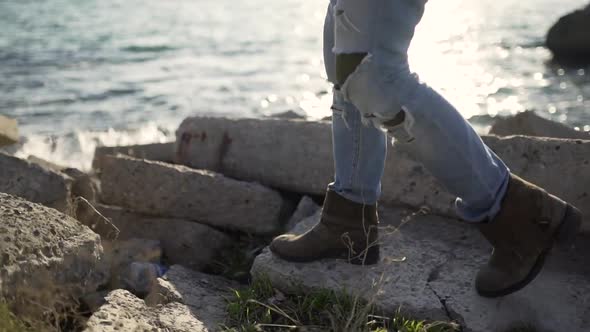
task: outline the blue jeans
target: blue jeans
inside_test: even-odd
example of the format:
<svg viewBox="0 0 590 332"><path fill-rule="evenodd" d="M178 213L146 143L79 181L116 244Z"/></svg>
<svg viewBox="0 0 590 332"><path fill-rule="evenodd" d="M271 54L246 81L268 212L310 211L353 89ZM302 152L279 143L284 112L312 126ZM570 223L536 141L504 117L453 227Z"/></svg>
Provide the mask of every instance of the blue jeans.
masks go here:
<svg viewBox="0 0 590 332"><path fill-rule="evenodd" d="M414 159L422 163L449 192L457 196L456 206L459 216L468 221L478 222L492 219L500 209L500 204L508 186L509 170L496 154L487 147L469 124L451 104L435 91L420 81L409 69L407 53L415 28L423 14L426 0L330 0L324 27L324 60L329 81L336 84L335 54L367 53L363 60L342 85L335 87L332 119L335 178L328 188L357 203L374 204L379 199L387 145L387 135L391 136L396 144L410 144ZM400 112L404 112L404 121L398 124L388 125Z"/></svg>

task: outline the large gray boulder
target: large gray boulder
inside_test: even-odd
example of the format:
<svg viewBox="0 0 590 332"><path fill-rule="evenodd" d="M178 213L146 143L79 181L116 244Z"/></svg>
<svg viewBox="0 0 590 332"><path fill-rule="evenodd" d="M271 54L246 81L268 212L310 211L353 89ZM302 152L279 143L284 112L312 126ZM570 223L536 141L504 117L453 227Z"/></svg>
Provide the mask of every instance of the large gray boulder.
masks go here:
<svg viewBox="0 0 590 332"><path fill-rule="evenodd" d="M553 53L557 60L570 63L581 64L586 64L590 63L590 34L587 32L590 31L590 5L583 9L577 10L562 17L552 26L548 32L546 39L546 45Z"/></svg>
<svg viewBox="0 0 590 332"><path fill-rule="evenodd" d="M67 214L71 214L71 203L70 194L73 181L69 176L34 163L0 152L0 192L6 193L22 197L29 201L42 204L56 209Z"/></svg>
<svg viewBox="0 0 590 332"><path fill-rule="evenodd" d="M495 120L491 128L489 133L493 135L503 136L520 135L557 138L580 139L590 140L590 133L578 131L561 123L549 120L539 116L533 111L525 111L509 117L500 117Z"/></svg>
<svg viewBox="0 0 590 332"><path fill-rule="evenodd" d="M227 298L231 298L233 290L238 289L240 285L222 277L210 275L188 269L179 265L173 265L163 278L159 278L157 283L145 300L149 306L164 305L174 302L178 302L188 306L196 317L202 322L209 331L218 331L221 324L224 323L227 317Z"/></svg>
<svg viewBox="0 0 590 332"><path fill-rule="evenodd" d="M187 118L177 131L178 139L177 146L180 162L196 167L214 169L236 178L260 182L278 188L319 195L323 195L327 184L333 179L333 163L330 124L325 122L309 122L297 120L271 120L203 118ZM590 141L541 138L524 136L501 138L484 135L483 140L503 159L513 172L568 200L583 211L590 229ZM382 184L381 202L387 204L404 204L416 207L424 206L439 214L455 216L454 207L455 197L447 192L412 155L412 143L406 144L395 144L388 152Z"/></svg>
<svg viewBox="0 0 590 332"><path fill-rule="evenodd" d="M199 221L216 227L229 228L257 234L265 234L277 232L279 225L279 217L283 201L280 193L256 183L238 181L210 171L191 169L187 167L144 160L123 156L106 156L103 160L103 166L101 174L102 200L106 204L122 206L135 211L155 216L172 217Z"/></svg>
<svg viewBox="0 0 590 332"><path fill-rule="evenodd" d="M96 147L92 165L93 169L100 170L104 156L122 154L141 159L145 159L170 163L174 162L175 158L175 145L174 141L169 143L158 143L123 146L116 146L112 147L104 146Z"/></svg>
<svg viewBox="0 0 590 332"><path fill-rule="evenodd" d="M0 115L0 147L17 143L19 139L17 123L16 119L13 119Z"/></svg>
<svg viewBox="0 0 590 332"><path fill-rule="evenodd" d="M507 331L509 327L522 324L531 324L539 331L557 331L582 332L590 330L590 265L582 263L590 260L590 250L587 239L580 238L575 251L567 252L554 251L545 268L533 283L517 293L498 299L487 299L478 296L474 289L473 280L478 269L489 257L491 248L473 226L437 216L425 214L418 210L381 209L380 242L382 258L378 264L366 267L349 264L343 260L326 259L309 263L291 263L276 257L267 248L257 257L251 271L255 279L264 276L269 278L274 287L284 292L305 291L324 288L339 291L343 290L370 302L389 313L394 313L399 309L404 314L416 319L439 320L454 320L460 323L467 332ZM319 221L320 212L296 225L294 233L302 233Z"/></svg>
<svg viewBox="0 0 590 332"><path fill-rule="evenodd" d="M201 269L209 265L220 251L230 245L232 240L228 235L209 226L185 219L169 218L160 218L129 211L119 207L100 205L95 206L102 215L110 220L119 231L117 240L121 241L136 237L159 240L164 254L170 263L183 265L195 269Z"/></svg>
<svg viewBox="0 0 590 332"><path fill-rule="evenodd" d="M127 332L150 331L183 332L211 332L216 331L207 329L203 323L193 315L190 307L177 302L172 302L165 305L154 307L148 307L142 299L138 298L128 291L119 289L111 292L106 298L106 303L96 312L88 320L85 332Z"/></svg>
<svg viewBox="0 0 590 332"><path fill-rule="evenodd" d="M103 251L99 236L74 219L53 209L7 194L0 193L0 294L8 303L13 312L20 316L39 319L49 310L60 310L77 305L79 296L94 291L108 279L108 272L101 262Z"/></svg>

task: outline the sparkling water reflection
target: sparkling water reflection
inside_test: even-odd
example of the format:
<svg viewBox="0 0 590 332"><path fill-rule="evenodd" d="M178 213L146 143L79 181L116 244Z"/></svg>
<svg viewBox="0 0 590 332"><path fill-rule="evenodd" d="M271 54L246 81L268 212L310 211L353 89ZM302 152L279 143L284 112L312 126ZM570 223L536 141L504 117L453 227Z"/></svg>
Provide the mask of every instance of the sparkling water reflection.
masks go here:
<svg viewBox="0 0 590 332"><path fill-rule="evenodd" d="M0 113L18 118L27 141L20 154L33 153L55 161L83 167L88 167L93 147L98 144L149 142L173 139L174 128L185 116L198 115L261 117L290 109L315 119L328 115L331 96L321 57L322 27L327 1L285 1L175 0L171 1L105 0L46 0L42 1L0 1ZM410 51L410 62L423 80L442 92L479 128L489 125L493 116L516 113L533 107L543 116L564 122L583 130L590 130L590 80L587 67L568 69L549 63L550 54L543 46L545 32L559 16L585 4L586 0L531 0L518 2L503 0L430 0Z"/></svg>

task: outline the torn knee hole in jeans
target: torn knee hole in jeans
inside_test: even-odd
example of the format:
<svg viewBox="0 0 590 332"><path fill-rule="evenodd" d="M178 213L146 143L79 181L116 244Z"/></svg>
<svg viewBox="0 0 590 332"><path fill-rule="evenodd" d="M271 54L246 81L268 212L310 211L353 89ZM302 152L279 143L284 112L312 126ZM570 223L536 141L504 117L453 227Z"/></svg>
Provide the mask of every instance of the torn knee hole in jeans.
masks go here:
<svg viewBox="0 0 590 332"><path fill-rule="evenodd" d="M411 127L413 126L414 120L410 112L408 112L406 108L402 106L402 108L396 115L393 119L388 120L381 122L381 126L385 129L388 135L392 137L396 140L402 143L408 143L414 140L414 138L411 132Z"/></svg>

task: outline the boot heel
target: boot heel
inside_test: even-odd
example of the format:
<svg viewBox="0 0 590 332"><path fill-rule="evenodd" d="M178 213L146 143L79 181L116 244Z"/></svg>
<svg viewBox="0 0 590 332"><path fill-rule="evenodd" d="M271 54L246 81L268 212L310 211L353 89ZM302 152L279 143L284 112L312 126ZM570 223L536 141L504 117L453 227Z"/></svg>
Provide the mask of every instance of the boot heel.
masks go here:
<svg viewBox="0 0 590 332"><path fill-rule="evenodd" d="M565 215L563 220L557 231L555 240L557 245L568 248L572 246L575 241L578 232L581 226L582 217L582 213L576 208L568 204L567 206Z"/></svg>
<svg viewBox="0 0 590 332"><path fill-rule="evenodd" d="M358 257L354 257L349 259L349 263L356 265L373 265L377 263L378 263L380 255L379 245L376 244L368 248L366 255L359 255Z"/></svg>

